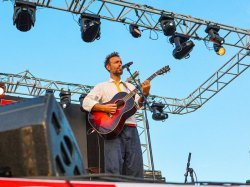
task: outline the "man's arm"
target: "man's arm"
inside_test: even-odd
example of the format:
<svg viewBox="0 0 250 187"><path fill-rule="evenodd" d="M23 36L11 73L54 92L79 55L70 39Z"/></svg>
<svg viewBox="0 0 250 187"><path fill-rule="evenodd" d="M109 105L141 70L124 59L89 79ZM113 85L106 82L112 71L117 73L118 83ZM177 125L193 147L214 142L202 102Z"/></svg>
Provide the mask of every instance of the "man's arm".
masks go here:
<svg viewBox="0 0 250 187"><path fill-rule="evenodd" d="M89 112L94 111L99 111L108 113L113 114L116 112L117 106L116 104L105 104L105 105L100 103L102 99L103 91L102 87L103 85L101 84L97 84L84 99L83 101L83 105L82 105L85 110Z"/></svg>

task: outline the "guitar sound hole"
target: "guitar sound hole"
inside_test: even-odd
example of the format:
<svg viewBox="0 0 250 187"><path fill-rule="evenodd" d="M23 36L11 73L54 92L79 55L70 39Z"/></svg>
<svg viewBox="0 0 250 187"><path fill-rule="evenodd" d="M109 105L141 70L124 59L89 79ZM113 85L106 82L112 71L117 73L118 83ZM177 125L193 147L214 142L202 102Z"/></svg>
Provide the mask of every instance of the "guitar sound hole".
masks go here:
<svg viewBox="0 0 250 187"><path fill-rule="evenodd" d="M125 103L123 100L117 100L115 104L117 105L117 109L119 109L123 107Z"/></svg>

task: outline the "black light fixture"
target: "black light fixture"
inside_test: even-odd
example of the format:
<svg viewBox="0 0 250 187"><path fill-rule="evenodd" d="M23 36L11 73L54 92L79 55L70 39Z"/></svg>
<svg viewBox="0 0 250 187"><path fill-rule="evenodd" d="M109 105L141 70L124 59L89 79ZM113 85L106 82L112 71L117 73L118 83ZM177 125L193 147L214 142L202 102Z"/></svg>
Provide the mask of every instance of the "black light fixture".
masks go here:
<svg viewBox="0 0 250 187"><path fill-rule="evenodd" d="M46 89L45 95L50 94L54 94L54 90L49 88L50 89Z"/></svg>
<svg viewBox="0 0 250 187"><path fill-rule="evenodd" d="M13 24L16 25L16 28L21 31L24 32L26 32L30 30L32 26L34 26L36 18L36 6L34 3L21 1L15 1L13 19Z"/></svg>
<svg viewBox="0 0 250 187"><path fill-rule="evenodd" d="M83 41L88 42L92 42L96 39L99 39L100 37L100 27L101 23L100 20L100 16L92 14L82 13L79 19L79 23L81 28L81 37Z"/></svg>
<svg viewBox="0 0 250 187"><path fill-rule="evenodd" d="M221 45L225 42L224 39L225 38L220 37L219 33L218 33L220 29L220 27L216 25L208 25L206 29L205 30L206 34L207 32L209 36L209 40L213 42L214 43Z"/></svg>
<svg viewBox="0 0 250 187"><path fill-rule="evenodd" d="M130 23L129 28L130 33L134 38L138 38L141 37L141 32L138 27L137 25L131 24Z"/></svg>
<svg viewBox="0 0 250 187"><path fill-rule="evenodd" d="M152 118L157 121L162 121L168 118L168 114L163 111L163 109L165 106L164 104L160 103L156 103L154 102L151 106L151 107L153 111Z"/></svg>
<svg viewBox="0 0 250 187"><path fill-rule="evenodd" d="M66 108L70 106L71 102L71 94L69 88L66 92L65 90L61 89L61 91L59 95L60 97L60 105L61 103L62 108Z"/></svg>
<svg viewBox="0 0 250 187"><path fill-rule="evenodd" d="M175 43L175 49L173 50L173 54L174 58L178 59L187 58L190 56L190 53L195 45L190 39L189 41L189 37L183 34L175 33L169 40L171 44Z"/></svg>
<svg viewBox="0 0 250 187"><path fill-rule="evenodd" d="M170 36L174 34L176 30L176 27L174 19L172 15L170 15L162 14L160 18L159 17L159 21L161 25L161 27L165 36Z"/></svg>
<svg viewBox="0 0 250 187"><path fill-rule="evenodd" d="M0 97L4 95L6 90L5 89L5 84L4 83L0 83Z"/></svg>
<svg viewBox="0 0 250 187"><path fill-rule="evenodd" d="M206 29L205 30L206 33L208 33L209 39L210 41L214 43L213 46L214 50L217 54L221 56L225 54L226 51L224 47L222 46L225 42L224 38L219 35L219 33L220 27L216 25L208 25Z"/></svg>

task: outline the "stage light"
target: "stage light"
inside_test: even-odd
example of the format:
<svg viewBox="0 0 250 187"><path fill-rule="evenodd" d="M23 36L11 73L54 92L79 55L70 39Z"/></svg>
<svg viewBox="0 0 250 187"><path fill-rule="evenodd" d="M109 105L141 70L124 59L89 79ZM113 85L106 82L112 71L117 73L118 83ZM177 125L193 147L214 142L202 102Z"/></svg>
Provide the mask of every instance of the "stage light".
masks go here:
<svg viewBox="0 0 250 187"><path fill-rule="evenodd" d="M174 34L176 30L176 27L175 22L173 16L164 14L159 18L159 21L161 25L161 27L165 36L170 36Z"/></svg>
<svg viewBox="0 0 250 187"><path fill-rule="evenodd" d="M141 32L138 27L137 25L131 24L130 23L129 28L130 34L135 38L141 37Z"/></svg>
<svg viewBox="0 0 250 187"><path fill-rule="evenodd" d="M0 97L4 95L6 90L5 89L5 84L4 83L0 83Z"/></svg>
<svg viewBox="0 0 250 187"><path fill-rule="evenodd" d="M151 106L151 107L153 111L152 118L157 121L162 121L168 118L168 114L163 111L163 109L165 105L161 103L156 103L154 102Z"/></svg>
<svg viewBox="0 0 250 187"><path fill-rule="evenodd" d="M216 53L217 54L221 56L225 54L226 51L224 47L222 46L225 42L224 38L221 37L218 32L219 32L220 28L219 26L215 25L208 25L206 29L205 30L206 33L208 33L209 39L210 41L214 43L213 46L214 50Z"/></svg>
<svg viewBox="0 0 250 187"><path fill-rule="evenodd" d="M71 94L69 88L68 91L66 91L62 89L61 90L61 91L59 95L60 97L60 103L62 107L62 108L66 108L70 106L71 102Z"/></svg>
<svg viewBox="0 0 250 187"><path fill-rule="evenodd" d="M177 33L176 33L169 39L170 43L175 44L175 49L173 51L173 56L177 59L188 58L190 56L189 54L192 50L195 45L190 39L189 41L189 37L185 35Z"/></svg>
<svg viewBox="0 0 250 187"><path fill-rule="evenodd" d="M206 34L207 32L209 36L209 40L213 42L214 43L221 45L225 42L224 38L221 37L218 32L219 32L220 28L219 26L215 25L208 25L206 29L205 30Z"/></svg>
<svg viewBox="0 0 250 187"><path fill-rule="evenodd" d="M217 54L221 56L223 56L224 55L226 51L224 47L221 45L219 45L215 43L213 44L214 50L216 53Z"/></svg>
<svg viewBox="0 0 250 187"><path fill-rule="evenodd" d="M34 27L36 16L36 6L34 3L26 2L15 1L14 10L13 20L13 24L16 25L16 28L21 31L24 32L28 31L30 30L33 25Z"/></svg>
<svg viewBox="0 0 250 187"><path fill-rule="evenodd" d="M46 89L45 95L50 94L54 94L54 90L52 89Z"/></svg>
<svg viewBox="0 0 250 187"><path fill-rule="evenodd" d="M79 22L81 29L81 36L83 41L88 42L92 42L96 39L99 39L100 37L100 24L101 26L100 18L99 16L91 14L83 13L80 18L79 21Z"/></svg>

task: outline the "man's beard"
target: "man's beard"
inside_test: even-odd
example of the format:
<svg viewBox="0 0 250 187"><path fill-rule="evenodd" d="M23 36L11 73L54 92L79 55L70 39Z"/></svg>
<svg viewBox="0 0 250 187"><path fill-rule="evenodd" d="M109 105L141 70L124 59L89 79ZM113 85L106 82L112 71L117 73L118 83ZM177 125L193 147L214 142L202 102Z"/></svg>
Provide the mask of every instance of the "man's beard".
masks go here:
<svg viewBox="0 0 250 187"><path fill-rule="evenodd" d="M114 75L119 76L123 74L123 70L119 71L118 71L114 73Z"/></svg>

